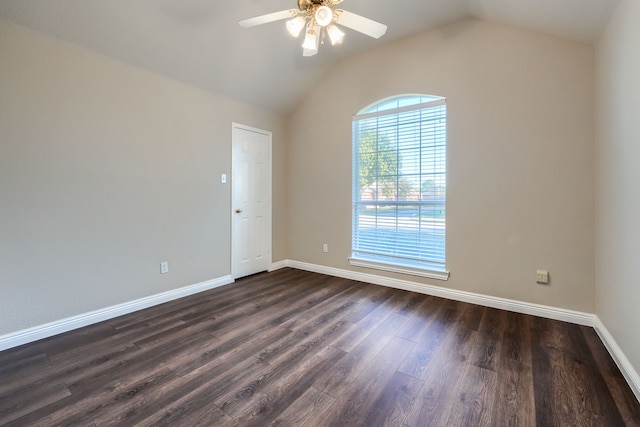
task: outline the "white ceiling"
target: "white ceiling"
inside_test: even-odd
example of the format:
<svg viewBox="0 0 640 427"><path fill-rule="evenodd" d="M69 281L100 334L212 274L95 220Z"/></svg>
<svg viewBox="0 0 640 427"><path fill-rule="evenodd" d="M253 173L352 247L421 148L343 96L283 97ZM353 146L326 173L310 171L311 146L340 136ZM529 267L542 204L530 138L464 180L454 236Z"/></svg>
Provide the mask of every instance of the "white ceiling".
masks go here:
<svg viewBox="0 0 640 427"><path fill-rule="evenodd" d="M595 43L619 0L345 0L341 8L387 24L387 34L376 41L348 29L343 45L333 47L325 44L316 57L304 58L300 49L301 39L293 39L285 30L284 22L277 22L249 29L239 28L239 20L267 13L296 7L297 0L0 0L0 18L122 61L216 93L285 113L291 111L304 96L308 88L339 60L369 48L403 38L463 18L476 17L586 43Z"/></svg>

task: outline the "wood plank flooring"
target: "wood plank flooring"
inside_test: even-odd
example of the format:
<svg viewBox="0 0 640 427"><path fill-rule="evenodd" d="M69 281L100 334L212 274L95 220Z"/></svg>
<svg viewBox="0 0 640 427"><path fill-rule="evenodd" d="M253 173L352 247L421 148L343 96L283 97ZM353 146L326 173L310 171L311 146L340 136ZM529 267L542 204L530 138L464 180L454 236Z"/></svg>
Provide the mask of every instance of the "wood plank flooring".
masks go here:
<svg viewBox="0 0 640 427"><path fill-rule="evenodd" d="M592 328L585 327L291 269L248 277L226 286L0 353L0 425L15 426L324 426L401 426L640 426L640 405Z"/></svg>

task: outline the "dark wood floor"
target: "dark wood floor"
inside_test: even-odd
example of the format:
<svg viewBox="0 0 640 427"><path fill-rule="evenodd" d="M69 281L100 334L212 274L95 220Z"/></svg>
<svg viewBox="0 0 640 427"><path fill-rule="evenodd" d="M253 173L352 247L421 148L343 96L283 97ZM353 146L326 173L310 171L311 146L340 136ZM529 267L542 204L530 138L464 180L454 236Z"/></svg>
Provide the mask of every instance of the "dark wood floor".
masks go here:
<svg viewBox="0 0 640 427"><path fill-rule="evenodd" d="M640 405L596 335L590 328L285 268L276 272L249 277L230 285L31 344L0 353L0 425L23 426L199 426L493 426L640 426Z"/></svg>

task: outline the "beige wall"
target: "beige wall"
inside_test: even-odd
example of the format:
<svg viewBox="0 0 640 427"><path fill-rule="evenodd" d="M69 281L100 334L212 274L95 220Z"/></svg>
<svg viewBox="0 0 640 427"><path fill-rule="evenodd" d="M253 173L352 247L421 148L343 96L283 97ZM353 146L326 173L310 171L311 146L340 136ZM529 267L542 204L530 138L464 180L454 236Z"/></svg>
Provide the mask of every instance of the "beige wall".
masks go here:
<svg viewBox="0 0 640 427"><path fill-rule="evenodd" d="M471 19L344 60L317 86L287 121L274 114L168 80L98 55L0 22L0 195L3 203L0 212L0 335L230 274L230 187L219 184L219 173L229 172L231 121L274 131L274 151L274 261L289 259L348 269L350 237L351 115L374 101L394 94L417 92L447 97L449 116L448 266L452 276L448 282L422 280L440 286L590 312L594 312L593 77L593 49L587 46ZM549 268L553 280L550 287L535 285L535 268ZM161 276L158 272L160 260L170 261L170 274ZM330 253L322 254L322 243L330 244Z"/></svg>
<svg viewBox="0 0 640 427"><path fill-rule="evenodd" d="M621 1L596 49L597 119L596 208L596 313L614 338L632 364L636 372L640 372L640 342L638 328L640 324L640 312L638 305L640 298L640 81L640 57L637 52L640 45L640 3L636 0Z"/></svg>
<svg viewBox="0 0 640 427"><path fill-rule="evenodd" d="M276 115L144 72L79 48L0 22L0 335L220 277L230 274L230 186L220 184L220 172L230 173L231 121L273 131L274 157L274 260L283 259L286 251L284 201L284 120ZM159 275L159 262L170 261L170 274Z"/></svg>
<svg viewBox="0 0 640 427"><path fill-rule="evenodd" d="M351 116L377 100L397 94L422 93L447 97L449 158L447 231L449 282L421 280L426 283L512 299L589 312L594 312L594 158L593 113L594 55L592 47L476 20L468 20L372 50L338 64L311 92L289 120L289 225L288 255L295 260L339 268L378 273L350 267L347 260L350 254L351 170ZM536 267L550 270L551 287L535 284ZM322 254L322 243L329 243L330 253ZM390 276L420 281L414 276Z"/></svg>

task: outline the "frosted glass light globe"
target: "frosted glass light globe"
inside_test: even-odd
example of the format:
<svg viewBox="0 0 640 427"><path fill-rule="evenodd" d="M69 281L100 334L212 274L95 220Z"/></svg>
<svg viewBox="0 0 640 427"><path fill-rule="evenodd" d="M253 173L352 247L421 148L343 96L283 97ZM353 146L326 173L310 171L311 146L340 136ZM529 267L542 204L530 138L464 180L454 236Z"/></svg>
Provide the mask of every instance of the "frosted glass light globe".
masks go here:
<svg viewBox="0 0 640 427"><path fill-rule="evenodd" d="M333 20L333 13L331 9L327 6L320 6L316 11L315 15L315 19L319 26L325 27L330 24Z"/></svg>

